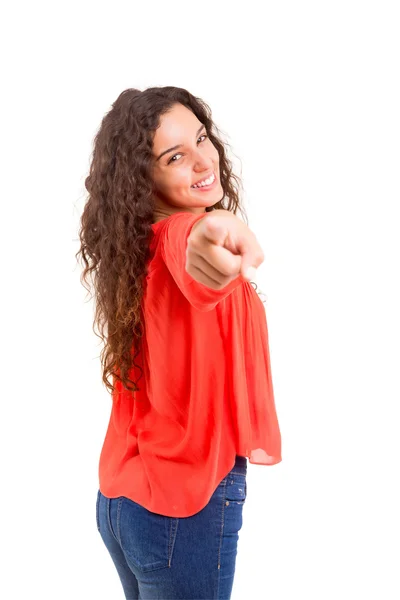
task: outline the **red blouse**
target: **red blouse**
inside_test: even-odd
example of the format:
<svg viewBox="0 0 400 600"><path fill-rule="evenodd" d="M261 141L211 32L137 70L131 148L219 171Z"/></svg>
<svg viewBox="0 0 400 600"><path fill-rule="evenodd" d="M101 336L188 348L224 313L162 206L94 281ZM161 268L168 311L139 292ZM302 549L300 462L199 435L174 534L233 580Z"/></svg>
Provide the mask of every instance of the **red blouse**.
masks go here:
<svg viewBox="0 0 400 600"><path fill-rule="evenodd" d="M182 211L152 225L155 236L151 244L151 254L142 305L145 325L141 351L136 361L142 368L133 367L132 377L141 389L134 393L138 401L116 381L116 388L121 394L113 394L110 418L99 461L99 485L101 493L110 498L125 496L149 510L166 516L179 517L192 516L205 507L219 483L234 466L236 454L248 457L250 463L272 465L281 461L281 436L275 408L268 342L268 332L264 305L252 285L240 275L222 290L213 290L194 280L185 269L187 239L194 224L209 213L194 214Z"/></svg>

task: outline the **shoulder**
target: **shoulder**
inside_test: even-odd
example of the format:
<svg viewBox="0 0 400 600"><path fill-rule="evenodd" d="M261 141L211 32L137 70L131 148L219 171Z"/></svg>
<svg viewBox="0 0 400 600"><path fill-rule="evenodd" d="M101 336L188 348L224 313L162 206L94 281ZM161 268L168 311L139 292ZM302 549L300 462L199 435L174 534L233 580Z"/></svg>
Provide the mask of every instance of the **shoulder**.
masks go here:
<svg viewBox="0 0 400 600"><path fill-rule="evenodd" d="M179 243L184 243L189 235L191 230L195 223L196 223L210 213L205 212L198 214L187 212L178 212L152 225L152 228L155 235L159 239L175 241Z"/></svg>

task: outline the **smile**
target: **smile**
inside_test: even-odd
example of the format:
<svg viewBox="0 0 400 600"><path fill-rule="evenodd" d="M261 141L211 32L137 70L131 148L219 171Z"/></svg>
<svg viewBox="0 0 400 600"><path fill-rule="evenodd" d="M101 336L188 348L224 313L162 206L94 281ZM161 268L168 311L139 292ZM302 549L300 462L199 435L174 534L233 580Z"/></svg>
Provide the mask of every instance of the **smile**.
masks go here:
<svg viewBox="0 0 400 600"><path fill-rule="evenodd" d="M192 189L195 189L201 191L207 191L213 187L216 181L216 178L215 173L211 173L213 174L208 178L196 184L191 186Z"/></svg>

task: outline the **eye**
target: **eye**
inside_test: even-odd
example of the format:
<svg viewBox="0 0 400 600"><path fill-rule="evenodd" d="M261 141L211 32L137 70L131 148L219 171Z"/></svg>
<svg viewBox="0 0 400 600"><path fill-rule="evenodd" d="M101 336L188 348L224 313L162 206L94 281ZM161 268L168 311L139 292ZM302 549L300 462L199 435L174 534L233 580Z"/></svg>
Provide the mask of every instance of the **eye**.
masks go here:
<svg viewBox="0 0 400 600"><path fill-rule="evenodd" d="M178 153L174 155L169 159L169 160L167 164L170 164L172 162L177 162L176 160L172 160L177 156L181 154L182 153ZM205 138L208 138L208 135L204 134L202 134L198 139L203 138L201 137Z"/></svg>

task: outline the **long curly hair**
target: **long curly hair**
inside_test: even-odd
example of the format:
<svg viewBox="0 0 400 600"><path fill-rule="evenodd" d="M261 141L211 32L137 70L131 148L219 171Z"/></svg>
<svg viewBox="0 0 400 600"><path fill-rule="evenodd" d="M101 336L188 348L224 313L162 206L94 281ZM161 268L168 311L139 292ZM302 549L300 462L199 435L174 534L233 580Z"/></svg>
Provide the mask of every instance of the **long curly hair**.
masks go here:
<svg viewBox="0 0 400 600"><path fill-rule="evenodd" d="M227 142L223 141L219 130L213 122L210 107L203 101L182 88L170 86L148 88L143 91L132 88L123 91L103 118L94 139L89 173L85 180L85 187L88 193L80 222L79 236L80 248L74 257L82 259L83 271L79 280L90 293L91 277L95 295L95 312L92 331L105 343L101 353L102 379L108 390L112 393L122 386L133 392L140 389L137 381L131 378L134 367L143 370L134 362L140 352L143 333L142 301L148 262L151 258L149 248L153 236L154 186L152 176L153 152L153 139L162 115L178 102L191 110L205 127L208 135L219 154L220 180L224 194L223 199L205 211L224 209L236 214L239 209L247 225L247 217L239 198L242 181L233 172L232 164L227 156Z"/></svg>

